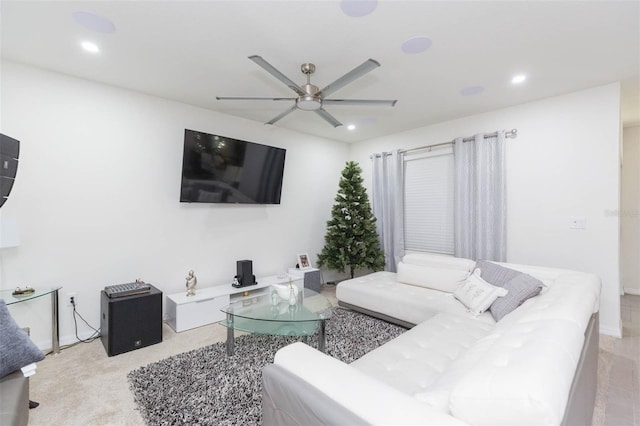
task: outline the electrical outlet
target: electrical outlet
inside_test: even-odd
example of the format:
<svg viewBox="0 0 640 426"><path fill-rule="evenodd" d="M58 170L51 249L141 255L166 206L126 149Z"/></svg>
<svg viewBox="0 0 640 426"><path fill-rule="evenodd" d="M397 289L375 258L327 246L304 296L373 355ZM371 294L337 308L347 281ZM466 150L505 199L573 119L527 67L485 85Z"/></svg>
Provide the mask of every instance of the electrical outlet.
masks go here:
<svg viewBox="0 0 640 426"><path fill-rule="evenodd" d="M572 229L585 229L585 217L583 216L579 216L577 217L573 217L571 218L570 227Z"/></svg>
<svg viewBox="0 0 640 426"><path fill-rule="evenodd" d="M67 293L66 298L68 307L73 307L73 305L71 301L73 299L75 304L77 305L78 301L77 297L77 293L73 292L69 293Z"/></svg>

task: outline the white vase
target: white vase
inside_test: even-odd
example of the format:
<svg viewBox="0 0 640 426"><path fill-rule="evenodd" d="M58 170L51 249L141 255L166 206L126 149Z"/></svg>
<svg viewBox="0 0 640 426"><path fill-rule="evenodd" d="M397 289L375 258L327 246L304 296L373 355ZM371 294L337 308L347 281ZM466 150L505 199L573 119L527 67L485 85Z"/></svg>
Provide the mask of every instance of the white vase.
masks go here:
<svg viewBox="0 0 640 426"><path fill-rule="evenodd" d="M298 302L297 301L296 293L293 287L291 287L288 301L289 301L289 305L294 305Z"/></svg>

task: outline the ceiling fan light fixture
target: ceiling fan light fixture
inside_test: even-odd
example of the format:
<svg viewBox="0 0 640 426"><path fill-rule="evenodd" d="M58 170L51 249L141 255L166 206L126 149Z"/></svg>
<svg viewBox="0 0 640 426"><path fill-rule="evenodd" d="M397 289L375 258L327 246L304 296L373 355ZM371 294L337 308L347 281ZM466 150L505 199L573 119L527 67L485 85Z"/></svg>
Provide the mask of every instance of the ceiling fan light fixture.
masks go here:
<svg viewBox="0 0 640 426"><path fill-rule="evenodd" d="M305 95L299 97L296 101L297 108L306 111L312 111L320 109L322 106L322 102L320 97L312 95Z"/></svg>

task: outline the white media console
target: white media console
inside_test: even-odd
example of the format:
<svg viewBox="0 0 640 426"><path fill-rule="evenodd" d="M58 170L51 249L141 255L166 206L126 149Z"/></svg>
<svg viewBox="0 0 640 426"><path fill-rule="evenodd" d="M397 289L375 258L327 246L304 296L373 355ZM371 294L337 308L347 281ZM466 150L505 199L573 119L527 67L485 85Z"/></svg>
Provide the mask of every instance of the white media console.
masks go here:
<svg viewBox="0 0 640 426"><path fill-rule="evenodd" d="M255 279L259 284L238 288L234 287L230 284L221 285L205 288L196 288L196 294L192 296L187 296L186 291L166 296L166 307L167 323L177 332L179 332L225 320L225 314L220 311L232 301L269 291L268 288L273 284L289 284L289 276L283 276L271 276ZM294 285L304 289L304 277L292 275L291 279Z"/></svg>

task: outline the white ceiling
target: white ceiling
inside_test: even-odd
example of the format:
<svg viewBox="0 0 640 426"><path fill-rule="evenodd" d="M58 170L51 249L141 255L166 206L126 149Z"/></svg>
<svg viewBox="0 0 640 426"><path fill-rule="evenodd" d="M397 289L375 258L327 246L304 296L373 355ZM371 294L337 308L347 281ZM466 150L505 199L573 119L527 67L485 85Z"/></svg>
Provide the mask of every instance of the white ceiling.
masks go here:
<svg viewBox="0 0 640 426"><path fill-rule="evenodd" d="M311 80L322 88L371 57L383 65L333 94L331 98L398 99L396 107L360 107L333 105L325 108L345 125L334 128L312 112L294 111L275 125L335 140L353 142L622 80L623 92L623 119L626 125L640 123L640 1L370 1L374 11L362 18L345 15L341 1L118 1L104 2L62 1L0 1L2 58L263 122L270 120L288 107L288 102L260 101L216 101L215 96L291 97L296 94L246 57L260 55L296 83L305 84L305 77L300 71L300 64L310 61L318 67ZM88 11L108 18L115 26L114 33L101 33L83 27L71 17L74 11ZM432 47L421 53L405 54L400 47L407 39L422 35L432 39ZM94 41L102 51L98 54L87 54L78 45L85 40ZM485 90L475 96L461 96L461 89L482 85ZM525 83L515 87L510 80L517 72L528 75ZM346 128L351 122L358 127L352 131Z"/></svg>

